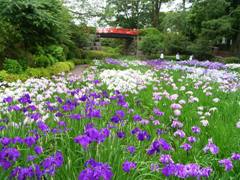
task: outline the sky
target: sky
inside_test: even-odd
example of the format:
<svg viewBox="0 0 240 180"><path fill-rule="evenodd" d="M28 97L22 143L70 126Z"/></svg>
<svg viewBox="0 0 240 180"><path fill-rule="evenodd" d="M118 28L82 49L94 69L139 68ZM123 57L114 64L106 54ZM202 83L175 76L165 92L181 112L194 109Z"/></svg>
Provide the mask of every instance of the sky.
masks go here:
<svg viewBox="0 0 240 180"><path fill-rule="evenodd" d="M71 8L69 9L74 9L74 11L82 12L86 11L85 7L90 7L88 6L81 6L79 2L81 2L84 0L64 0L65 3L67 7ZM175 0L169 3L165 3L162 5L161 12L176 11L179 6L180 3L181 5L182 0ZM106 0L86 0L86 4L87 2L91 7L92 9L97 10L95 9L100 9L106 5ZM98 22L99 18L92 18L88 20L87 24L93 26L98 26ZM187 3L186 6L186 7L190 7L191 4Z"/></svg>

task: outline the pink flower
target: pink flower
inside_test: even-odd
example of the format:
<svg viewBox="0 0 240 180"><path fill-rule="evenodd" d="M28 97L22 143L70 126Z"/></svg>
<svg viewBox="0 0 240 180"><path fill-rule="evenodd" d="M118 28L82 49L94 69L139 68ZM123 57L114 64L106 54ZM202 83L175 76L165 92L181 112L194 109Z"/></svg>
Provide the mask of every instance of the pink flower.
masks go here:
<svg viewBox="0 0 240 180"><path fill-rule="evenodd" d="M175 110L174 111L174 115L176 116L180 116L181 115L181 111L177 109Z"/></svg>
<svg viewBox="0 0 240 180"><path fill-rule="evenodd" d="M158 120L154 120L156 121L153 121L153 123L156 127L156 125L160 125L160 122Z"/></svg>
<svg viewBox="0 0 240 180"><path fill-rule="evenodd" d="M172 95L171 95L169 99L172 100L177 100L179 96L178 94L174 94Z"/></svg>
<svg viewBox="0 0 240 180"><path fill-rule="evenodd" d="M174 104L171 105L171 108L175 110L178 109L182 109L182 106L179 104L174 103Z"/></svg>

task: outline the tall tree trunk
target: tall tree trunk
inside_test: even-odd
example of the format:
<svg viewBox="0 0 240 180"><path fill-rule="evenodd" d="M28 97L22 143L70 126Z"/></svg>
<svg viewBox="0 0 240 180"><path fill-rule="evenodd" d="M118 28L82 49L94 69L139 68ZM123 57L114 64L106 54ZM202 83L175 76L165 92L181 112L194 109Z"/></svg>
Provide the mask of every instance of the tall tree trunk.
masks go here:
<svg viewBox="0 0 240 180"><path fill-rule="evenodd" d="M182 1L183 11L187 10L186 9L186 0L184 0Z"/></svg>
<svg viewBox="0 0 240 180"><path fill-rule="evenodd" d="M239 56L240 54L240 34L239 32L233 42L232 49L232 51L234 54Z"/></svg>
<svg viewBox="0 0 240 180"><path fill-rule="evenodd" d="M153 8L153 15L152 26L156 28L159 26L159 22L160 10L162 2L161 0L153 0L153 4L152 2Z"/></svg>

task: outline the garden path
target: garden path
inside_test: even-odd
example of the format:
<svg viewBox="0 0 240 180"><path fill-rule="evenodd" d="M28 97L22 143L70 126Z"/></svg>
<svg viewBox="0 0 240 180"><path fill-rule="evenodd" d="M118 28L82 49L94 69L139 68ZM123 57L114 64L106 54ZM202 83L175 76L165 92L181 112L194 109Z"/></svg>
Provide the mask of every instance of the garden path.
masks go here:
<svg viewBox="0 0 240 180"><path fill-rule="evenodd" d="M90 66L88 65L78 65L71 71L71 75L72 74L76 76L81 76L84 71Z"/></svg>

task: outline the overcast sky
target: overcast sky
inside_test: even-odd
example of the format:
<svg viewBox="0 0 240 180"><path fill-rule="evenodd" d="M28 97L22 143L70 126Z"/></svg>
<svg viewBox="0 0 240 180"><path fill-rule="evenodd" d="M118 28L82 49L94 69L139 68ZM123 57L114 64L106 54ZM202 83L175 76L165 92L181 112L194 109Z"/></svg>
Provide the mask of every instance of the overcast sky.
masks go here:
<svg viewBox="0 0 240 180"><path fill-rule="evenodd" d="M162 5L161 12L165 12L177 10L177 9L182 2L182 0L174 0L174 1L167 3L165 3ZM82 7L80 7L80 5L79 1L81 2L82 0L63 0L66 2L67 6L76 11L84 12L84 6ZM95 9L100 9L106 5L106 0L87 0L87 3L89 3L92 9L97 10ZM88 21L88 24L94 26L98 26L98 22L97 24L98 18L93 18ZM190 5L191 4L186 4L186 7L189 7ZM88 7L87 5L86 7Z"/></svg>

